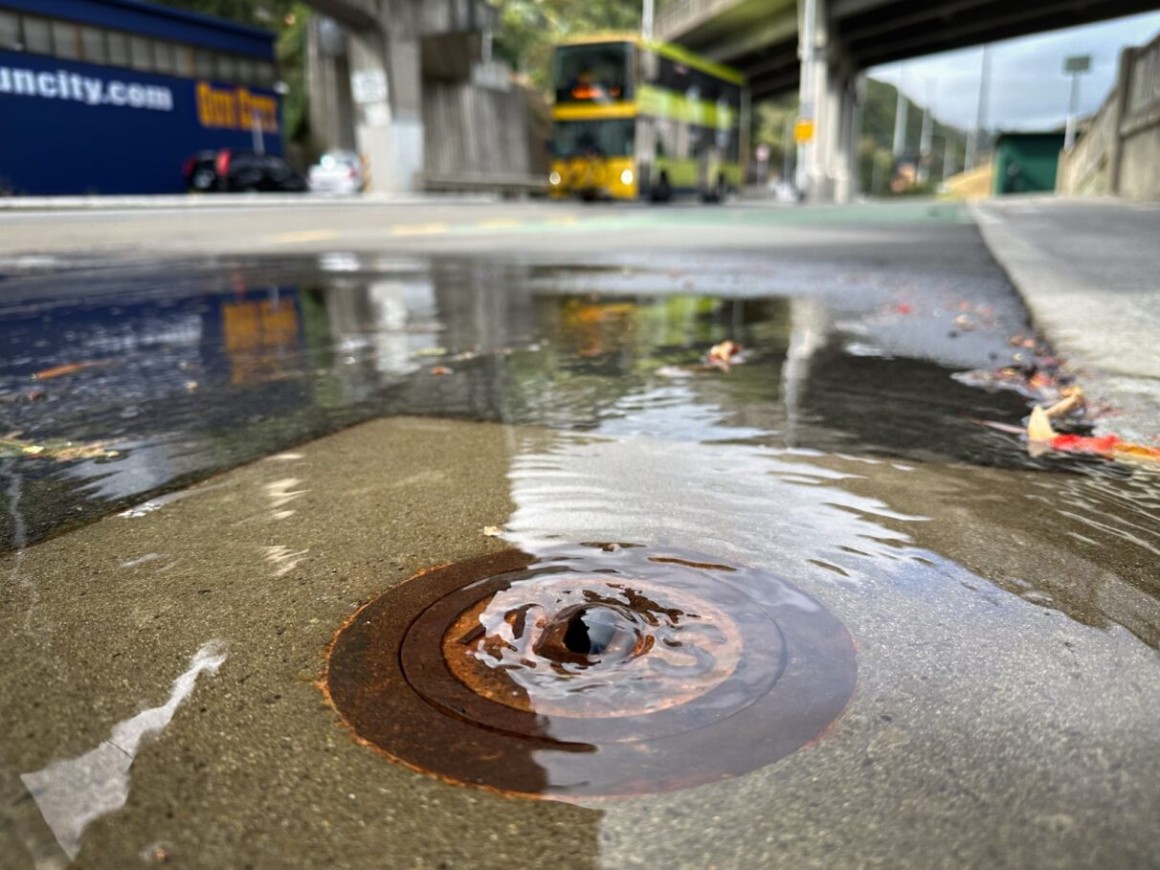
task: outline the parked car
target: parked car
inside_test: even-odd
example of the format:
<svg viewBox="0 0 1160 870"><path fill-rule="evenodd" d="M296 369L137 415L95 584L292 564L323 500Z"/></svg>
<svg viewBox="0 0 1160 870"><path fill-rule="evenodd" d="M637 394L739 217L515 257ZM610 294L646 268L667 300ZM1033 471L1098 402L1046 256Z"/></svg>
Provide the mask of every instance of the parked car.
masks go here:
<svg viewBox="0 0 1160 870"><path fill-rule="evenodd" d="M184 172L187 189L195 191L273 191L298 192L307 190L306 179L287 164L282 158L234 149L199 152L185 162Z"/></svg>
<svg viewBox="0 0 1160 870"><path fill-rule="evenodd" d="M214 150L203 150L188 159L183 167L183 175L186 191L205 192L212 190L216 184L217 176L215 165L218 152Z"/></svg>
<svg viewBox="0 0 1160 870"><path fill-rule="evenodd" d="M354 152L342 150L332 150L323 154L318 163L309 169L309 187L312 192L323 193L352 194L363 190L366 182L365 170L360 156Z"/></svg>

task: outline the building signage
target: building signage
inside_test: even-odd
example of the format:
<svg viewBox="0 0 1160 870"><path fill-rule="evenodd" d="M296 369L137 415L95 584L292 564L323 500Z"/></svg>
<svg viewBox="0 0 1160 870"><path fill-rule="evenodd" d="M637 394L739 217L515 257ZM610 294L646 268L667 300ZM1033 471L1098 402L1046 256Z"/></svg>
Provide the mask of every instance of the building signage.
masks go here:
<svg viewBox="0 0 1160 870"><path fill-rule="evenodd" d="M172 111L174 104L172 90L167 87L122 80L101 75L83 75L67 68L46 69L0 63L0 94L52 100L76 101L89 106L109 106L158 111Z"/></svg>
<svg viewBox="0 0 1160 870"><path fill-rule="evenodd" d="M356 72L351 75L352 99L359 104L365 104L385 101L388 97L387 77L383 70L364 70Z"/></svg>
<svg viewBox="0 0 1160 870"><path fill-rule="evenodd" d="M0 51L0 193L28 195L143 193L180 193L186 188L182 169L197 152L226 148L252 150L256 131L261 131L266 154L282 155L279 96L271 90L100 65L28 53Z"/></svg>
<svg viewBox="0 0 1160 870"><path fill-rule="evenodd" d="M257 95L245 87L216 87L208 81L198 81L196 87L196 96L198 119L202 127L224 129L251 130L257 127L265 133L277 133L279 128L278 119L278 103L276 97Z"/></svg>

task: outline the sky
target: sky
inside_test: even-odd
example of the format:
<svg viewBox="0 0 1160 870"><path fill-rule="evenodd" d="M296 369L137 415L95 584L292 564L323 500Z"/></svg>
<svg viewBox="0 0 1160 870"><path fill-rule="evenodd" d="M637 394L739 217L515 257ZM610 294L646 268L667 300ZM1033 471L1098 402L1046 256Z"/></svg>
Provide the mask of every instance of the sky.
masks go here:
<svg viewBox="0 0 1160 870"><path fill-rule="evenodd" d="M1095 113L1114 86L1119 54L1122 47L1145 45L1160 31L1160 12L1149 13L992 44L987 129L1034 131L1061 128L1065 124L1070 94L1070 78L1062 73L1065 56L1091 54L1091 70L1080 83L1079 116ZM966 130L976 125L983 49L976 47L873 68L867 72L872 78L898 85L902 73L902 90L918 105L927 105L928 97L937 120Z"/></svg>

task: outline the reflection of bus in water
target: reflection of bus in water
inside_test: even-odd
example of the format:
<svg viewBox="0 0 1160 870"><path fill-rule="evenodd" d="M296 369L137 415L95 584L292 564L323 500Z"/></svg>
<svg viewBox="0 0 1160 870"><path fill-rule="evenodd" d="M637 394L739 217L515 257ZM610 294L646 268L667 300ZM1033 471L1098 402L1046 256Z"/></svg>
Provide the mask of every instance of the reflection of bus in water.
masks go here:
<svg viewBox="0 0 1160 870"><path fill-rule="evenodd" d="M697 193L706 201L720 201L727 192L740 188L748 128L748 96L743 75L732 69L701 58L679 47L622 35L604 35L565 42L556 48L553 64L554 107L550 190L555 197L668 200L677 193Z"/></svg>

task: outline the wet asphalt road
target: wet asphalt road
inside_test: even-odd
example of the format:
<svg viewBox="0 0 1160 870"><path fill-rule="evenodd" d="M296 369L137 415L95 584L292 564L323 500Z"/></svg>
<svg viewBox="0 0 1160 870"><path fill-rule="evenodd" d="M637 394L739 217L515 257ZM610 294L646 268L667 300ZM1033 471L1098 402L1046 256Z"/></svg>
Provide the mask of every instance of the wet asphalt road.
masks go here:
<svg viewBox="0 0 1160 870"><path fill-rule="evenodd" d="M11 347L3 388L43 388L41 399L0 406L12 426L48 441L79 430L92 442L123 443L123 456L58 465L38 477L25 457L4 457L7 539L43 542L3 557L0 614L0 863L4 866L133 866L520 867L552 861L566 867L1150 866L1160 810L1153 699L1160 696L1160 613L1153 569L1160 532L1160 480L1145 470L1030 462L1017 438L976 425L975 416L1017 426L1027 408L1021 396L964 386L951 375L1011 361L1028 315L960 208L907 203L868 209L613 209L547 205L340 206L65 216L0 216L0 283ZM390 763L350 738L318 688L328 641L360 604L425 567L514 547L535 553L565 540L672 546L759 566L809 593L845 625L858 651L858 686L845 716L801 752L740 778L628 801L533 802L450 785ZM727 374L699 366L711 344L741 336L752 356ZM117 361L30 382L97 346ZM205 482L94 523L95 515L239 464ZM65 518L80 494L98 507L77 521Z"/></svg>

